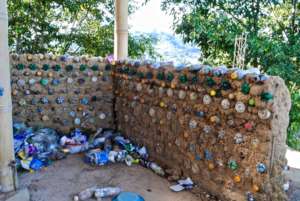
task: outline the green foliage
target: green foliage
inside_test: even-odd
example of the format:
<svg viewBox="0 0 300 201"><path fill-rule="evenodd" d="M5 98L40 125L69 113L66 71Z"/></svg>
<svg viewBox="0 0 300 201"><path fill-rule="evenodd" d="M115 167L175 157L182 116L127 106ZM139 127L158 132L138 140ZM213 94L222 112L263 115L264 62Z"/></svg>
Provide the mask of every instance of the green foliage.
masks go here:
<svg viewBox="0 0 300 201"><path fill-rule="evenodd" d="M248 46L246 58L246 62L247 66L256 66L268 74L281 76L285 81L290 90L292 99L292 109L290 113L290 126L288 130L288 138L287 142L289 146L300 150L300 75L300 4L299 0L288 0L284 1L274 0L177 0L163 0L162 4L162 8L174 17L174 29L176 33L181 35L185 42L191 42L201 47L203 54L200 62L216 65L223 64L232 65L234 50L234 45L235 37L244 33L248 34L247 42Z"/></svg>
<svg viewBox="0 0 300 201"><path fill-rule="evenodd" d="M36 0L13 0L8 1L9 21L9 43L11 51L19 53L43 53L50 52L58 54L71 54L75 55L84 54L103 56L113 53L114 4L114 0ZM129 35L129 56L135 58L145 55L154 57L156 54L152 45L155 41L152 37L145 35ZM147 1L129 0L129 13L133 12Z"/></svg>

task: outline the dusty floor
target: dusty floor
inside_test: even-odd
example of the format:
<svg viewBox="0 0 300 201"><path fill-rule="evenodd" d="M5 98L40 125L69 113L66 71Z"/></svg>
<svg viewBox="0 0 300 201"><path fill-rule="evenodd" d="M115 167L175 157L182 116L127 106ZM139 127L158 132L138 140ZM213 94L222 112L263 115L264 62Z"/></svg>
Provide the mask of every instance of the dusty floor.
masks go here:
<svg viewBox="0 0 300 201"><path fill-rule="evenodd" d="M139 193L144 197L146 201L200 201L204 199L196 196L189 192L183 192L175 193L170 191L169 188L170 183L166 180L158 176L151 171L138 165L130 167L122 164L115 164L99 167L91 167L82 162L82 157L74 155L76 156L68 156L67 159L56 162L46 170L34 173L27 173L20 176L19 181L22 186L27 186L30 191L32 201L69 201L73 200L73 195L89 187L96 185L103 186L118 186L127 191L131 191ZM111 200L110 198L103 201Z"/></svg>

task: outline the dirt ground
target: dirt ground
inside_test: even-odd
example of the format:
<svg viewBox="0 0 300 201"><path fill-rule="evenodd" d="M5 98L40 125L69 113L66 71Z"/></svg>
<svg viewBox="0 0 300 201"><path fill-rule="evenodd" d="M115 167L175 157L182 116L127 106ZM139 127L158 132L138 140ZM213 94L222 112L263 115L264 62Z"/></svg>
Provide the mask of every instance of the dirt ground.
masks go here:
<svg viewBox="0 0 300 201"><path fill-rule="evenodd" d="M167 180L158 176L151 171L138 165L136 165L129 167L123 164L112 164L100 167L92 167L84 163L79 155L74 155L62 160L56 162L45 170L33 173L25 173L19 176L19 182L21 187L28 187L30 192L32 201L69 201L73 200L73 196L79 192L89 187L97 185L100 187L113 186L118 186L127 191L136 192L142 195L146 201L200 201L204 199L200 197L186 191L177 193L171 192L169 188L170 184ZM108 201L112 199L106 199L102 201Z"/></svg>
<svg viewBox="0 0 300 201"><path fill-rule="evenodd" d="M31 197L31 201L72 201L75 194L76 194L85 189L96 185L100 187L115 186L121 187L125 191L137 192L144 197L146 201L222 201L214 198L204 191L196 195L187 191L176 193L170 191L169 187L171 184L164 178L160 177L149 170L138 165L134 165L130 167L123 164L111 164L99 167L93 167L84 163L81 155L69 155L66 159L54 162L51 166L41 171L33 173L27 173L19 174L19 183L21 188L26 187L29 189ZM290 201L300 201L300 169L292 168L289 171L285 172L288 179L292 182L288 194L289 194ZM111 201L111 198L102 200L105 201Z"/></svg>

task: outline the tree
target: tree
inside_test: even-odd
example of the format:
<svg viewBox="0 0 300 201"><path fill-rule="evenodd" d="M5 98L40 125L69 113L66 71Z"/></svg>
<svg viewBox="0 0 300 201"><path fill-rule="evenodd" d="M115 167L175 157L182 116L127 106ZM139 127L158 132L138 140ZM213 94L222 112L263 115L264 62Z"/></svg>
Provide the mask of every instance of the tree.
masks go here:
<svg viewBox="0 0 300 201"><path fill-rule="evenodd" d="M113 52L113 38L114 16L114 0L22 0L12 0L8 1L9 21L9 42L11 51L19 53L40 53L51 52L59 54L88 54L104 56ZM130 34L129 39L129 47L135 47L130 49L129 53L131 57L140 57L146 54L154 57L155 53L152 44L156 41L149 36L145 35L134 36ZM144 1L130 0L129 8L129 12L132 13L144 3Z"/></svg>
<svg viewBox="0 0 300 201"><path fill-rule="evenodd" d="M246 62L248 66L254 66L259 67L262 71L272 75L280 75L285 81L290 90L293 102L291 114L290 112L291 121L289 129L288 144L300 150L300 131L300 60L300 4L299 0L286 0L282 1L278 0L163 0L162 5L162 9L174 16L174 29L176 33L181 35L185 42L192 42L199 46L203 53L203 58L199 58L202 62L214 65L224 64L231 65L233 60L234 46L235 37L244 33L248 33L248 51L246 57Z"/></svg>

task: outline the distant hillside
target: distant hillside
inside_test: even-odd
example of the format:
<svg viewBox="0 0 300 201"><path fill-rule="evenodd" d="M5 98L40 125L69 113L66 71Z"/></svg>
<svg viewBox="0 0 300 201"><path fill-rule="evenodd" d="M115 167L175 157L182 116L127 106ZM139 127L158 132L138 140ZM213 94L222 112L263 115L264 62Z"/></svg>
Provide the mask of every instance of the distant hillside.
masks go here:
<svg viewBox="0 0 300 201"><path fill-rule="evenodd" d="M191 64L198 63L198 59L200 58L201 54L201 52L199 48L195 47L192 45L186 44L177 36L175 36L169 33L163 32L158 32L144 33L136 32L136 34L148 34L153 37L157 39L156 50L163 58L161 59L164 61L172 61L176 64Z"/></svg>
<svg viewBox="0 0 300 201"><path fill-rule="evenodd" d="M158 39L157 46L156 44L156 49L158 53L162 55L164 61L172 61L175 63L198 63L198 60L201 55L201 53L200 49L188 44L184 44L182 40L177 36L175 36L171 34L163 32L152 32L150 35Z"/></svg>

